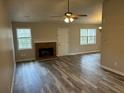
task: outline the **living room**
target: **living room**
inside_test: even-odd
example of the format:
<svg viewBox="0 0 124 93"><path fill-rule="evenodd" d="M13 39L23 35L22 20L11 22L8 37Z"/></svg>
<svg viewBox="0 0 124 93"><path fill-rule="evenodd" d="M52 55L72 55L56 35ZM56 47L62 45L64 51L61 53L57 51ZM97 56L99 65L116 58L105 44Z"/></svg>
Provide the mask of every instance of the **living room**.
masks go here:
<svg viewBox="0 0 124 93"><path fill-rule="evenodd" d="M1 46L0 47L0 75L1 73L0 81L0 93L124 93L124 62L123 64L124 59L123 55L124 51L123 47L124 45L122 41L124 32L123 33L124 28L123 26L124 22L123 17L124 19L124 5L123 7L124 1L122 0L62 0L64 1L56 0L52 1L48 0L37 0L33 1L25 0L11 0L3 1L5 0L0 0L0 39Z"/></svg>

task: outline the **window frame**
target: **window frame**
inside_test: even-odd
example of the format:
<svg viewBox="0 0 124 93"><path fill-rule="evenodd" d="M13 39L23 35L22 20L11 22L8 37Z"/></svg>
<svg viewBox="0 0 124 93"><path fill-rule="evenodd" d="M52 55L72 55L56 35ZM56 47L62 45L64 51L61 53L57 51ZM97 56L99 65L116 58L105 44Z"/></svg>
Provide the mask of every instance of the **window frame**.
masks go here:
<svg viewBox="0 0 124 93"><path fill-rule="evenodd" d="M97 29L95 28L81 28L80 31L80 45L83 46L92 45L96 45L97 43ZM81 31L82 29L86 29L88 34L88 30L91 29L95 29L95 35L93 36L94 35L90 36L90 35L85 36L81 36ZM81 39L84 37L86 37L87 39L87 43L85 44L81 43ZM88 39L90 37L94 37L94 43L88 43Z"/></svg>
<svg viewBox="0 0 124 93"><path fill-rule="evenodd" d="M32 29L30 28L25 28L19 27L21 28L16 28L16 41L17 45L16 43L17 47L17 50L21 51L22 50L28 50L33 49L33 45L32 34ZM30 38L31 40L31 48L21 48L20 50L19 45L19 39L21 39L22 38ZM31 37L18 37L17 34L17 29L30 29Z"/></svg>

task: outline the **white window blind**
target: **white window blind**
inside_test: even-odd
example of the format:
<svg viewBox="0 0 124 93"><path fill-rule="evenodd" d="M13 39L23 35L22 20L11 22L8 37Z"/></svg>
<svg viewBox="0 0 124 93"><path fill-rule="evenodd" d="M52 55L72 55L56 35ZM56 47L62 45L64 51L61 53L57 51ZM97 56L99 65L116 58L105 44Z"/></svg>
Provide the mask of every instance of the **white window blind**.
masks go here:
<svg viewBox="0 0 124 93"><path fill-rule="evenodd" d="M16 29L17 37L18 48L19 50L28 49L32 49L32 40L31 29L19 28L20 29Z"/></svg>
<svg viewBox="0 0 124 93"><path fill-rule="evenodd" d="M80 45L87 45L92 44L96 44L96 29L81 29L80 32Z"/></svg>

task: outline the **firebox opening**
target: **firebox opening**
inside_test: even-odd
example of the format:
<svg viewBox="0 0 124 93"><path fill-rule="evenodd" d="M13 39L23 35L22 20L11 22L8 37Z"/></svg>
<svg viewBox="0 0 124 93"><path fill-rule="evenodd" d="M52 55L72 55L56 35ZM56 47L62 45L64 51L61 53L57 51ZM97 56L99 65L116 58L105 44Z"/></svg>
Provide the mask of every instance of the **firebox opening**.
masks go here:
<svg viewBox="0 0 124 93"><path fill-rule="evenodd" d="M39 57L44 57L53 56L54 55L54 51L53 48L40 48L39 51Z"/></svg>

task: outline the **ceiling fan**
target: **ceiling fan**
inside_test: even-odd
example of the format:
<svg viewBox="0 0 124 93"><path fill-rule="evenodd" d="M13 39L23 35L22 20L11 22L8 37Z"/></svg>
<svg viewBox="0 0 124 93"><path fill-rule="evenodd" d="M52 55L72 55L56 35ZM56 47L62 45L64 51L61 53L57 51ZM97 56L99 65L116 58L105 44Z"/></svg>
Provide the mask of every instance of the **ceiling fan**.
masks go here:
<svg viewBox="0 0 124 93"><path fill-rule="evenodd" d="M80 17L86 17L88 15L84 14L74 14L71 12L70 11L70 1L68 0L68 9L66 13L62 16L51 16L54 17L64 17L65 19L63 20L67 23L70 23L74 21L74 20L79 18Z"/></svg>

